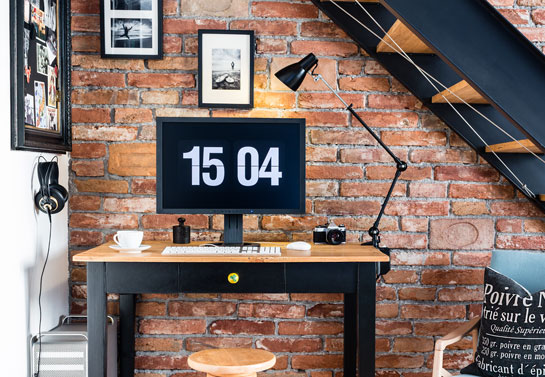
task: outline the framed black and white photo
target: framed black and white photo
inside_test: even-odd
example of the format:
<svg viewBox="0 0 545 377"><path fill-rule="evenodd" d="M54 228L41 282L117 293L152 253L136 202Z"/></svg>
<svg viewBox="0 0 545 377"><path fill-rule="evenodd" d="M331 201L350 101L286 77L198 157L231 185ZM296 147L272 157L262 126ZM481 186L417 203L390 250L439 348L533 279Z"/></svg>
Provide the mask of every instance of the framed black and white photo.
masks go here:
<svg viewBox="0 0 545 377"><path fill-rule="evenodd" d="M11 145L12 149L61 153L71 150L70 92L67 88L70 81L70 49L68 36L70 32L69 2L60 0L10 0L11 22L10 44L11 70L11 114L12 132Z"/></svg>
<svg viewBox="0 0 545 377"><path fill-rule="evenodd" d="M199 44L199 62L198 66L199 88L199 107L216 108L253 108L254 60L255 40L254 31L204 30L198 30Z"/></svg>
<svg viewBox="0 0 545 377"><path fill-rule="evenodd" d="M163 12L162 0L101 0L101 54L103 58L161 59L163 55L162 46L163 32L162 34Z"/></svg>

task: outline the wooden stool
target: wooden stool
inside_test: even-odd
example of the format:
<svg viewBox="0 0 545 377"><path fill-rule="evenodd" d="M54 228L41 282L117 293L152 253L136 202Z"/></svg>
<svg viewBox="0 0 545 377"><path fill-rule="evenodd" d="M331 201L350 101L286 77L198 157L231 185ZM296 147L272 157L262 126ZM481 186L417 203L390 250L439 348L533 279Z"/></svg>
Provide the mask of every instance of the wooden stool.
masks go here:
<svg viewBox="0 0 545 377"><path fill-rule="evenodd" d="M207 373L207 377L255 377L257 372L269 369L275 364L276 360L275 356L271 353L264 350L244 348L230 348L226 349L209 349L200 351L189 356L188 361L188 365L195 370Z"/></svg>

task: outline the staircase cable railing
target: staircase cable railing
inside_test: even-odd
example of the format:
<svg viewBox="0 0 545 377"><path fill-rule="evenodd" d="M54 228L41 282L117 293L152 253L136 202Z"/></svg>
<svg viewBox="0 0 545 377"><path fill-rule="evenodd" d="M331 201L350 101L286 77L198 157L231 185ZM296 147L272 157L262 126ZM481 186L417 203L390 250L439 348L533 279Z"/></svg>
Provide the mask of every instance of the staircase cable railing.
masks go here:
<svg viewBox="0 0 545 377"><path fill-rule="evenodd" d="M417 64L413 60L399 45L370 13L366 8L362 6L358 0L354 0L367 15L379 28L385 35L385 37L381 37L358 19L341 6L334 0L328 0L333 4L360 25L371 34L377 38L416 68L428 82L443 98L454 111L483 143L487 147L491 147L486 141L475 129L459 111L443 93L443 91L447 91L453 96L499 130L513 141L517 143L530 154L545 164L545 160L539 156L526 146L476 108L459 96L448 87L432 75ZM498 160L517 181L523 190L534 199L536 196L509 167L493 149L490 149L492 153ZM445 89L440 91L437 85ZM386 36L394 45L385 39Z"/></svg>

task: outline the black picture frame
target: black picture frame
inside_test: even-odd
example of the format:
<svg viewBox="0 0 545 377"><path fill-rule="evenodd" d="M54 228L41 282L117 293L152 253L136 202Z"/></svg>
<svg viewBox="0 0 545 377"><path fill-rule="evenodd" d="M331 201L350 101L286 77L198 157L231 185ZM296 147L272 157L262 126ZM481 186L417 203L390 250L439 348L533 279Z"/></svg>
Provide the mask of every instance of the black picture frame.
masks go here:
<svg viewBox="0 0 545 377"><path fill-rule="evenodd" d="M32 10L27 9L29 22L25 22L25 0L10 0L10 57L10 61L11 122L12 133L11 140L11 148L17 150L25 150L43 152L64 153L71 150L72 146L71 125L70 82L70 1L57 0L56 32L46 29L46 33L56 33L57 47L56 65L58 69L56 76L57 83L56 87L58 99L56 103L57 130L53 131L25 125L25 86L34 81L34 76L25 72L25 30L29 33L30 37L29 45L36 44L35 50L39 42L43 47L43 41L37 42L36 30L30 20L32 16ZM27 55L26 62L34 70L31 64L29 55ZM28 47L27 54L30 54L32 47ZM27 79L27 73L31 79ZM30 34L33 30L34 34Z"/></svg>
<svg viewBox="0 0 545 377"><path fill-rule="evenodd" d="M255 46L255 34L253 30L228 30L202 29L198 31L198 106L205 108L227 108L250 109L254 107L254 68ZM218 37L223 46L229 44L229 38L234 36L247 36L246 46L240 46L241 48L245 47L248 52L244 54L248 60L244 63L242 53L240 59L239 88L240 96L248 100L239 101L232 101L236 97L232 94L238 94L236 89L232 90L218 90L222 92L228 92L229 99L225 100L219 99L211 102L210 98L214 96L213 81L214 73L212 69L212 59L208 57L210 54L204 46L204 39L210 37ZM244 72L246 77L243 79Z"/></svg>
<svg viewBox="0 0 545 377"><path fill-rule="evenodd" d="M132 48L128 47L108 47L109 42L111 45L111 22L114 18L110 8L113 0L100 0L100 23L101 55L102 58L125 59L163 59L163 0L149 0L152 5L152 11L136 10L123 10L123 17L117 17L135 21L135 18L142 17L149 17L151 13L152 33L151 38L152 44L151 48L136 47ZM153 32L153 18L157 27L155 36ZM157 45L153 47L153 40Z"/></svg>

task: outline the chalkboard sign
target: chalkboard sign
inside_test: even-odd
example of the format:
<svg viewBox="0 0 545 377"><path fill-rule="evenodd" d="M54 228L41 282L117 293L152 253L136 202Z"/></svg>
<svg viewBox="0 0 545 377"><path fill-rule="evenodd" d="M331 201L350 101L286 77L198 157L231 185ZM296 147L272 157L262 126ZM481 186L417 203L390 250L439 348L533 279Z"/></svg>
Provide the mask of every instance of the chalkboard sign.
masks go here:
<svg viewBox="0 0 545 377"><path fill-rule="evenodd" d="M62 152L71 150L71 144L68 81L69 77L69 45L67 39L69 24L69 0L11 0L11 30L16 30L11 35L11 74L12 122L12 148L41 151Z"/></svg>

